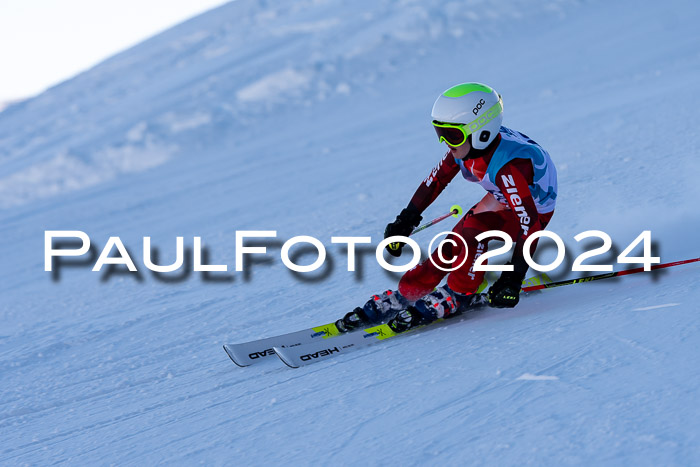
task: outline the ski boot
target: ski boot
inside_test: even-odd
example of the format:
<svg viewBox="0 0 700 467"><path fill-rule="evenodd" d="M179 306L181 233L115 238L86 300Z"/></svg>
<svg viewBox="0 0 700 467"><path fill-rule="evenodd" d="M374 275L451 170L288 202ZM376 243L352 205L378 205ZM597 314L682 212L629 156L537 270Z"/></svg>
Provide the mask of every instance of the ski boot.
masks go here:
<svg viewBox="0 0 700 467"><path fill-rule="evenodd" d="M483 293L462 294L455 292L453 292L458 304L458 314L469 309L482 307L488 305L489 305L489 299L487 294Z"/></svg>
<svg viewBox="0 0 700 467"><path fill-rule="evenodd" d="M405 310L399 311L396 316L387 323L390 329L396 333L401 333L419 325L422 321L422 314L414 306L410 306Z"/></svg>
<svg viewBox="0 0 700 467"><path fill-rule="evenodd" d="M364 311L362 307L356 307L354 310L348 313L341 319L340 319L335 322L336 328L342 333L349 332L369 325L370 323L369 319Z"/></svg>
<svg viewBox="0 0 700 467"><path fill-rule="evenodd" d="M437 288L432 292L418 300L413 306L409 306L406 310L401 311L392 319L387 324L394 332L399 333L404 332L419 325L427 324L438 319L445 318L458 312L458 303L454 292L445 285Z"/></svg>
<svg viewBox="0 0 700 467"><path fill-rule="evenodd" d="M382 323L391 313L405 309L409 302L397 291L388 290L379 295L375 295L365 303L363 307L357 307L352 311L348 313L341 319L336 321L335 325L341 333L345 333L374 324Z"/></svg>

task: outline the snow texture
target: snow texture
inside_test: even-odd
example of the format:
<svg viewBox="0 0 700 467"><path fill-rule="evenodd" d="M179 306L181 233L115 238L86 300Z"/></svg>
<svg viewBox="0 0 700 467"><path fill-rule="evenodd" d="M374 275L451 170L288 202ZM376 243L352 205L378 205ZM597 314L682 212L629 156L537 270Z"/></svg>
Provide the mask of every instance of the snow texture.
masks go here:
<svg viewBox="0 0 700 467"><path fill-rule="evenodd" d="M371 236L375 243L443 153L428 120L433 101L442 90L464 81L488 82L504 96L505 125L528 134L550 152L558 167L560 194L551 228L568 244L567 261L552 278L568 278L575 255L599 244L572 240L580 232L596 228L610 234L618 254L643 230L652 230L656 254L665 262L698 256L698 109L700 105L699 4L686 0L650 2L584 0L526 1L312 1L278 2L238 0L170 29L33 98L7 107L0 115L0 465L51 464L418 465L697 465L700 461L700 267L697 263L653 273L548 290L525 299L516 309L478 311L454 323L293 371L277 361L244 370L233 366L220 346L334 321L373 294L395 286L398 275L383 272L370 253L358 257L358 272L348 273L345 252L330 236ZM141 248L149 235L163 265L175 260L175 236L184 236L190 272L193 236L201 236L211 264L227 264L228 273L154 275L144 267ZM92 261L77 259L54 274L44 271L44 230L84 230L94 245ZM325 243L331 263L315 273L291 274L279 260L281 242L296 235L312 235ZM278 230L265 258L258 257L245 273L235 272L235 230ZM111 235L121 237L140 273L89 270ZM481 198L480 187L456 179L424 215L430 220L459 202L466 209ZM439 226L415 237L424 248ZM310 264L315 257L302 251L298 263ZM543 244L542 263L555 255ZM612 263L615 254L588 260Z"/></svg>

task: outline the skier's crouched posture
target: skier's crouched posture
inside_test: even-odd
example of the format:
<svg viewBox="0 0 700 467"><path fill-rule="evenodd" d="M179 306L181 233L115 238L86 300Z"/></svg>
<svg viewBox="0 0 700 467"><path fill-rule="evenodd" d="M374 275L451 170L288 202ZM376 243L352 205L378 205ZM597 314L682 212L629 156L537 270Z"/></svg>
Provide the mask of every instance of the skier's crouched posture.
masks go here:
<svg viewBox="0 0 700 467"><path fill-rule="evenodd" d="M453 178L460 172L466 180L480 184L488 193L460 219L452 231L463 238L468 247L466 252L462 240L455 237L453 243L445 242L440 255L437 249L430 258L404 274L399 283L398 291L388 291L373 297L362 307L357 308L335 323L341 333L388 320L390 326L396 333L451 315L484 301L483 295L475 293L484 279L484 271L474 271L474 261L488 249L488 239L481 242L474 240L479 234L491 230L502 230L513 239L515 247L511 262L514 271L503 272L487 293L488 304L497 307L513 307L518 303L521 284L528 269L523 253L523 246L528 236L545 228L553 215L557 194L557 173L549 154L528 136L502 126L503 107L500 95L490 87L477 83L465 83L450 88L437 98L432 111L433 125L441 142L446 142L449 150L418 188L407 206L385 230L385 238L392 236L408 236L422 219L421 214L439 195ZM392 243L387 248L392 255L400 256L404 243ZM532 242L530 254L534 254L536 242ZM438 286L447 274L446 284Z"/></svg>

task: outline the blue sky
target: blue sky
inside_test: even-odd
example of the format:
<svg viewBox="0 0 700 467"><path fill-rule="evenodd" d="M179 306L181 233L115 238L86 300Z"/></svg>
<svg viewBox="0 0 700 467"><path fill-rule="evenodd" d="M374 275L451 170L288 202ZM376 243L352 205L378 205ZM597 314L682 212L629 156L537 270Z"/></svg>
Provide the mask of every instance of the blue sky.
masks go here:
<svg viewBox="0 0 700 467"><path fill-rule="evenodd" d="M32 96L92 66L111 55L137 43L148 37L197 14L227 2L226 0L21 0L0 1L0 102Z"/></svg>

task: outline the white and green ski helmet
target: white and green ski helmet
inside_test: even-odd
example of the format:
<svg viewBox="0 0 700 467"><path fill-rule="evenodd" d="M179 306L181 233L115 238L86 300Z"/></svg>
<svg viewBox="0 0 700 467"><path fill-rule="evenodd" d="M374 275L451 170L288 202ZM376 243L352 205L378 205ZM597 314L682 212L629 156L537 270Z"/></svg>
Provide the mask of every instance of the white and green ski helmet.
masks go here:
<svg viewBox="0 0 700 467"><path fill-rule="evenodd" d="M456 85L446 90L435 101L432 111L433 120L441 123L464 124L464 129L467 133L472 135L471 146L477 149L484 149L495 139L499 132L503 118L503 104L500 96L493 88L480 83L473 82Z"/></svg>

